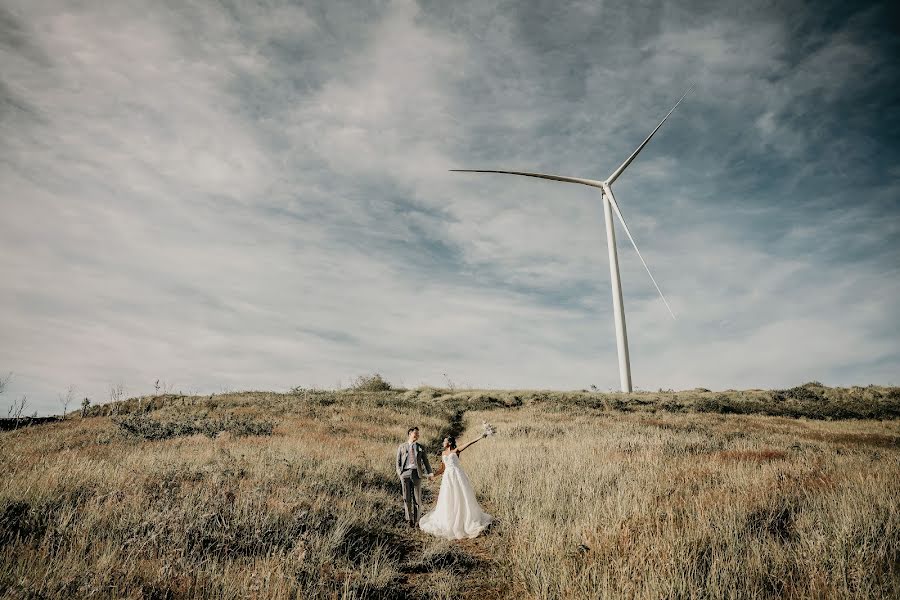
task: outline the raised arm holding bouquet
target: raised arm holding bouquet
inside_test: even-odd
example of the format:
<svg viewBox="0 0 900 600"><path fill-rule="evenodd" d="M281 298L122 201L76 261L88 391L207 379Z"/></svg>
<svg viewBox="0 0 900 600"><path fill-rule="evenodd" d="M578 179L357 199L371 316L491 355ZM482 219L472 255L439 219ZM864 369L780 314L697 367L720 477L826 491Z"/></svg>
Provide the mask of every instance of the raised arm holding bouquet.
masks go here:
<svg viewBox="0 0 900 600"><path fill-rule="evenodd" d="M463 445L462 447L454 449L458 456L462 451L463 451L475 443L489 436L494 435L496 431L493 426L483 421L483 430L482 434L478 437Z"/></svg>

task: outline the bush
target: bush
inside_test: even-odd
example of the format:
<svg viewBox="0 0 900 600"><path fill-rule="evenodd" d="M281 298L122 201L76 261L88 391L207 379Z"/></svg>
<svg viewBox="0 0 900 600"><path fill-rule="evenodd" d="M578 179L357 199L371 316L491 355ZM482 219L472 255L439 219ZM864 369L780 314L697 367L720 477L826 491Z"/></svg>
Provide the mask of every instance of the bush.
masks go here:
<svg viewBox="0 0 900 600"><path fill-rule="evenodd" d="M699 412L726 414L748 414L760 411L759 403L754 401L740 403L735 401L726 394L719 394L713 398L707 397L702 397L695 401L694 405L694 409Z"/></svg>
<svg viewBox="0 0 900 600"><path fill-rule="evenodd" d="M694 410L701 412L725 414L757 414L795 418L802 417L812 419L893 419L900 417L900 403L887 392L873 391L851 391L817 388L809 383L804 385L784 390L777 390L754 396L742 397L726 394L719 394L714 397L702 397L694 400Z"/></svg>
<svg viewBox="0 0 900 600"><path fill-rule="evenodd" d="M792 399L804 401L823 401L826 399L822 392L822 388L818 386L813 383L803 385L784 390L777 390L773 392L772 397L777 402L783 401L787 399Z"/></svg>
<svg viewBox="0 0 900 600"><path fill-rule="evenodd" d="M352 383L351 388L356 391L390 391L392 388L390 384L382 378L380 374L376 373L372 375L362 375L357 377Z"/></svg>
<svg viewBox="0 0 900 600"><path fill-rule="evenodd" d="M224 431L238 436L257 435L271 435L274 427L274 422L267 420L259 420L246 417L239 417L227 416L223 418L214 419L185 416L176 420L158 421L141 414L132 414L126 417L112 420L126 433L150 440L159 440L182 436L187 436L201 433L211 438Z"/></svg>

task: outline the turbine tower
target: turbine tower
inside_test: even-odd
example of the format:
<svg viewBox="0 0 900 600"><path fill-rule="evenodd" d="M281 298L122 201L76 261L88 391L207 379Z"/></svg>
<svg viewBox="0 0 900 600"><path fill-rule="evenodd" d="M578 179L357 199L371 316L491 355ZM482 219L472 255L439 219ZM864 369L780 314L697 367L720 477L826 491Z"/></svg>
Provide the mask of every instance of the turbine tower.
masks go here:
<svg viewBox="0 0 900 600"><path fill-rule="evenodd" d="M455 172L490 173L517 175L585 185L600 188L604 211L615 322L621 387L623 392L632 392L632 384L623 299L618 262L614 227L611 212L615 213L670 314L674 320L675 316L641 254L620 210L612 191L611 186L638 155L692 89L692 85L634 152L604 181L520 171L473 169L450 169Z"/></svg>

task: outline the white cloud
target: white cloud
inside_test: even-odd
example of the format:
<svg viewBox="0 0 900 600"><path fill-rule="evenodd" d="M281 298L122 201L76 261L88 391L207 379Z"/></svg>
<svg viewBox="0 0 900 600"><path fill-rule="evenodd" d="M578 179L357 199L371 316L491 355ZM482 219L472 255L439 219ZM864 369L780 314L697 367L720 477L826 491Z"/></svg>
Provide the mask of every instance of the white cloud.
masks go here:
<svg viewBox="0 0 900 600"><path fill-rule="evenodd" d="M865 202L838 218L794 203L753 205L766 195L808 194L809 176L829 165L804 158L815 135L799 133L786 112L791 103L815 93L837 100L873 53L847 32L788 67L786 26L773 16L752 27L715 14L685 26L662 15L656 29L618 13L582 11L557 23L525 22L526 11L508 13L482 2L467 10L424 9L409 1L376 7L240 5L234 15L214 5L19 5L10 11L30 49L0 43L0 90L21 106L0 122L0 204L0 275L8 284L0 300L0 368L16 372L9 396L28 392L43 412L54 410L56 394L72 383L94 399L106 399L108 383L124 380L132 393L148 393L157 377L190 391L334 384L375 369L393 381L439 383L445 371L457 382L491 386L575 388L618 384L605 237L599 197L593 190L509 177L450 174L453 167L519 167L602 179L631 151L694 76L698 87L616 186L619 202L641 249L680 320L672 322L622 232L618 237L635 381L640 387L724 387L786 385L813 378L832 383L865 383L896 356L896 285L884 273L898 226ZM786 179L746 178L740 169L777 145L801 163ZM594 41L590 19L603 23L620 18L618 33ZM830 81L817 76L829 62L842 65ZM839 262L842 247L861 255L850 265Z"/></svg>

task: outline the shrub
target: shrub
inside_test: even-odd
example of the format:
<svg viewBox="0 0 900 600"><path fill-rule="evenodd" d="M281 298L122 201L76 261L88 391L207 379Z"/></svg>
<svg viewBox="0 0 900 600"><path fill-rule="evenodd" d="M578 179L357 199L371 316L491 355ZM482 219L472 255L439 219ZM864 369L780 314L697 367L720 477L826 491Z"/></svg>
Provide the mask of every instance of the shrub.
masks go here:
<svg viewBox="0 0 900 600"><path fill-rule="evenodd" d="M390 384L382 378L380 374L376 373L372 375L361 375L356 378L351 385L351 389L358 391L390 391L392 388Z"/></svg>
<svg viewBox="0 0 900 600"><path fill-rule="evenodd" d="M699 412L703 412L725 414L749 414L755 412L761 411L760 403L751 401L739 402L725 394L719 394L714 397L702 397L696 400L694 404L694 409Z"/></svg>
<svg viewBox="0 0 900 600"><path fill-rule="evenodd" d="M814 384L807 384L784 390L777 390L773 392L772 397L777 403L786 399L793 399L805 401L818 401L825 400L824 396L821 392L821 388L819 388Z"/></svg>
<svg viewBox="0 0 900 600"><path fill-rule="evenodd" d="M132 414L123 418L113 418L114 422L125 432L145 439L154 440L168 439L180 436L187 436L201 433L211 438L222 432L228 432L236 436L259 435L271 435L274 427L274 422L267 420L261 420L244 417L227 416L223 418L213 419L187 416L166 421L158 421L141 414Z"/></svg>

